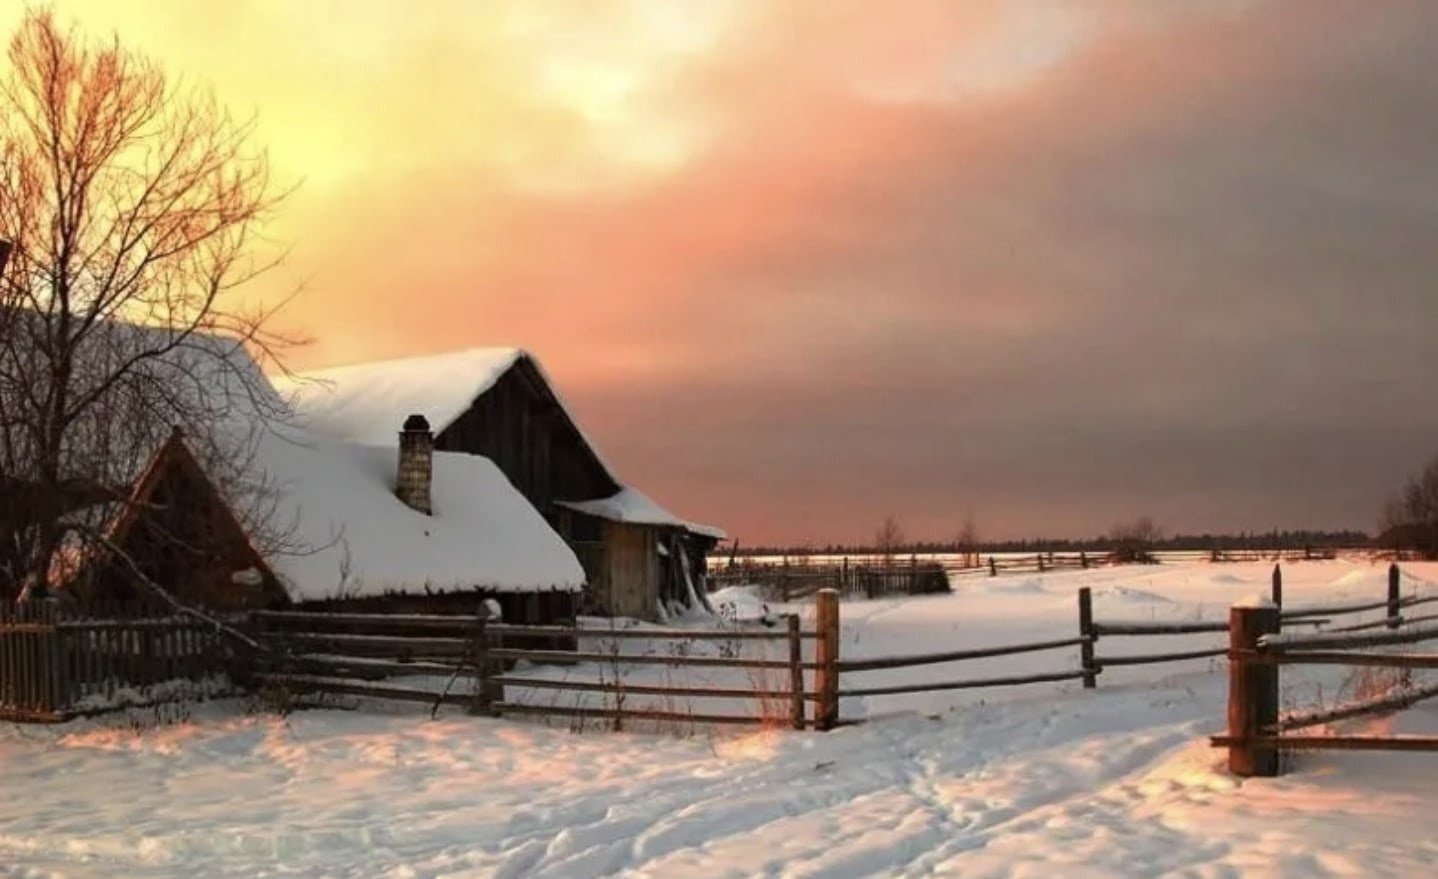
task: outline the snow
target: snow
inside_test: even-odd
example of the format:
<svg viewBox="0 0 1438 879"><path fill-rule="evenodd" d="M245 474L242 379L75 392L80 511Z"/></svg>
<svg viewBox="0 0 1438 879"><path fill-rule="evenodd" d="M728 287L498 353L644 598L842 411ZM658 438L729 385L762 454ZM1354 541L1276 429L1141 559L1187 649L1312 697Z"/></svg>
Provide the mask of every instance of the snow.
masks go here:
<svg viewBox="0 0 1438 879"><path fill-rule="evenodd" d="M583 501L557 501L557 505L599 518L615 522L678 527L701 535L723 540L728 535L721 529L684 520L658 504L637 489L626 487L608 498Z"/></svg>
<svg viewBox="0 0 1438 879"><path fill-rule="evenodd" d="M293 404L306 426L318 433L370 445L393 445L404 419L412 413L425 415L437 435L447 428L526 354L521 349L509 347L471 348L442 354L349 365L288 376L271 376L275 388Z"/></svg>
<svg viewBox="0 0 1438 879"><path fill-rule="evenodd" d="M1277 609L1277 605L1272 601L1270 597L1260 594L1254 594L1241 599L1234 603L1233 607L1239 609Z"/></svg>
<svg viewBox="0 0 1438 879"><path fill-rule="evenodd" d="M495 591L579 591L584 581L583 571L573 552L489 459L465 454L436 452L433 459L432 516L407 507L394 494L398 449L334 441L278 425L261 436L253 467L265 475L265 489L274 493L274 518L297 551L270 555L269 562L296 600L483 588Z"/></svg>
<svg viewBox="0 0 1438 879"><path fill-rule="evenodd" d="M0 875L88 877L288 876L485 877L792 877L939 876L990 877L1401 877L1428 875L1436 854L1428 819L1438 801L1438 773L1429 754L1300 753L1292 772L1277 779L1235 779L1205 737L1223 725L1226 684L1222 660L1106 670L1095 692L1070 684L845 701L842 714L870 722L824 734L765 729L745 733L683 725L655 733L572 732L568 726L442 713L434 720L416 706L300 711L284 719L249 713L237 702L199 705L189 721L136 733L126 718L0 729ZM1001 578L958 581L952 595L843 604L842 652L852 658L983 646L1073 635L1078 587L1090 586L1100 622L1139 607L1123 596L1143 593L1169 599L1143 605L1157 621L1221 619L1233 601L1265 585L1269 566L1197 564L1028 575L1042 590L1004 590ZM1285 594L1308 604L1383 595L1383 568L1355 560L1285 566ZM1355 732L1438 733L1438 709L1423 704ZM1284 668L1285 706L1300 709L1337 670ZM1100 639L1099 653L1218 644L1222 634L1156 639ZM996 659L990 667L1020 673L1073 666L1073 650ZM896 675L912 681L985 674L969 664L863 674L864 683ZM1438 565L1412 565L1405 590L1433 594ZM716 603L755 612L753 591L739 587L714 596ZM594 673L576 666L524 671L557 675ZM657 639L624 649L676 650Z"/></svg>

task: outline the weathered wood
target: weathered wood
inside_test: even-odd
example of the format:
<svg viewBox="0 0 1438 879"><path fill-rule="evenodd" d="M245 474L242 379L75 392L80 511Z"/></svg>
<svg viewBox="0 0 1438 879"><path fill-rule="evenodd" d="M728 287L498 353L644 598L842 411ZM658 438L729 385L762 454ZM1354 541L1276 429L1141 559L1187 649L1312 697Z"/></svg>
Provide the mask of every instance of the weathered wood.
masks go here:
<svg viewBox="0 0 1438 879"><path fill-rule="evenodd" d="M623 693L627 695L652 695L703 698L758 699L784 699L793 695L789 689L767 689L748 687L694 687L632 684L624 681L535 678L505 673L492 679L499 685L521 689L565 690L579 692ZM817 694L802 692L798 694L802 700L817 699Z"/></svg>
<svg viewBox="0 0 1438 879"><path fill-rule="evenodd" d="M472 697L464 694L443 694L433 691L383 684L359 683L343 678L264 672L260 672L255 676L262 680L281 685L294 692L323 692L335 694L426 703L435 703L468 706Z"/></svg>
<svg viewBox="0 0 1438 879"><path fill-rule="evenodd" d="M1137 655L1102 656L1095 659L1095 664L1100 670L1109 666L1130 666L1165 663L1224 656L1230 652L1227 647L1165 653Z"/></svg>
<svg viewBox="0 0 1438 879"><path fill-rule="evenodd" d="M975 679L934 683L841 689L838 695L842 697L856 697L900 694L1023 685L1038 683L1074 680L1084 677L1085 673L1080 670L1041 674Z"/></svg>
<svg viewBox="0 0 1438 879"><path fill-rule="evenodd" d="M1387 615L1388 629L1397 629L1401 622L1400 618L1401 598L1400 592L1401 576L1397 563L1391 563L1388 570Z"/></svg>
<svg viewBox="0 0 1438 879"><path fill-rule="evenodd" d="M1438 736L1395 736L1389 737L1355 736L1266 736L1235 737L1226 735L1210 737L1212 746L1230 748L1256 748L1272 750L1355 750L1425 752L1438 751Z"/></svg>
<svg viewBox="0 0 1438 879"><path fill-rule="evenodd" d="M569 707L564 706L503 702L494 706L500 714L532 714L574 718L586 718L624 720L642 720L683 724L725 724L758 725L766 723L767 719L761 716L750 716L670 712L654 710L626 708L622 709Z"/></svg>
<svg viewBox="0 0 1438 879"><path fill-rule="evenodd" d="M1272 603L1255 603L1235 606L1230 610L1230 638L1229 689L1227 719L1229 738L1241 740L1250 739L1271 728L1278 718L1279 692L1277 666L1246 662L1245 655L1258 649L1262 638L1277 631L1280 624L1279 610ZM1231 772L1242 777L1273 777L1280 771L1277 749L1245 742L1229 748L1229 767Z"/></svg>
<svg viewBox="0 0 1438 879"><path fill-rule="evenodd" d="M1091 587L1081 587L1078 592L1078 605L1081 667L1083 671L1083 689L1094 689L1100 669L1095 665L1095 641L1100 636L1094 625L1092 603Z"/></svg>
<svg viewBox="0 0 1438 879"><path fill-rule="evenodd" d="M838 718L839 706L840 616L838 591L826 589L817 593L816 618L818 637L816 644L816 663L815 688L820 698L815 710L815 726L821 730L832 730Z"/></svg>
<svg viewBox="0 0 1438 879"><path fill-rule="evenodd" d="M1090 625L1096 637L1105 636L1146 636L1228 632L1228 623L1220 621L1200 622L1151 623L1141 622L1095 622Z"/></svg>
<svg viewBox="0 0 1438 879"><path fill-rule="evenodd" d="M790 614L787 618L787 629L789 648L790 675L791 724L794 729L802 731L805 727L805 714L806 708L804 688L802 637L798 614Z"/></svg>
<svg viewBox="0 0 1438 879"><path fill-rule="evenodd" d="M1065 648L1090 643L1085 637L1072 638L1007 646L1001 646L940 653L852 660L848 660L838 663L840 672L855 672L909 667L972 660Z"/></svg>
<svg viewBox="0 0 1438 879"><path fill-rule="evenodd" d="M1266 638L1263 645L1278 650L1298 652L1313 649L1339 649L1416 643L1438 639L1438 626L1425 626L1412 629L1370 634L1340 633L1317 633L1309 635L1296 635L1288 634Z"/></svg>
<svg viewBox="0 0 1438 879"><path fill-rule="evenodd" d="M1375 653L1351 651L1306 651L1291 653L1269 650L1262 650L1244 654L1245 661L1273 665L1336 665L1405 668L1438 668L1438 654Z"/></svg>
<svg viewBox="0 0 1438 879"><path fill-rule="evenodd" d="M543 663L572 663L591 662L609 664L635 664L656 666L767 669L787 670L790 666L789 660L761 660L721 657L699 657L670 654L628 654L597 652L581 652L519 649L515 648L496 648L490 651L490 658L508 660L524 660ZM812 668L815 664L805 664L805 668Z"/></svg>

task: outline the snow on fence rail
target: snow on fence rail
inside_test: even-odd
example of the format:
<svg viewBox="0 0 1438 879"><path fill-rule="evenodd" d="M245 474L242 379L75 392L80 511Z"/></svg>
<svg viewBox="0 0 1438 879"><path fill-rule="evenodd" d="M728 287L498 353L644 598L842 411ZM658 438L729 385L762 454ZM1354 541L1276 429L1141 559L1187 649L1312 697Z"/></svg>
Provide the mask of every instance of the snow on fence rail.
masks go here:
<svg viewBox="0 0 1438 879"><path fill-rule="evenodd" d="M126 617L117 609L91 609L96 616L80 616L46 601L0 607L0 719L36 722L59 722L78 716L126 707L140 707L179 699L209 696L230 690L230 659L221 635L209 623L187 616Z"/></svg>

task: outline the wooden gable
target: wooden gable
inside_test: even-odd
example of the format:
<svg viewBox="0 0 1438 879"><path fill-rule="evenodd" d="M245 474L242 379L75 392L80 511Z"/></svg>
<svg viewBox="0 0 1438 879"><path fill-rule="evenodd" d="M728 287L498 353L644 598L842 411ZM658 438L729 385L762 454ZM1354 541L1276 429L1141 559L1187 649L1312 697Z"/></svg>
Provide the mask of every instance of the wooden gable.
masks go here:
<svg viewBox="0 0 1438 879"><path fill-rule="evenodd" d="M177 431L156 454L109 530L108 539L147 577L165 588L180 601L219 610L233 610L284 605L289 598L261 554L254 548L242 524ZM113 558L101 566L100 575L84 587L97 601L150 601L126 562Z"/></svg>
<svg viewBox="0 0 1438 879"><path fill-rule="evenodd" d="M483 455L493 461L517 488L538 510L548 512L554 500L574 500L610 496L620 489L531 360L523 356L464 412L436 436L436 450Z"/></svg>

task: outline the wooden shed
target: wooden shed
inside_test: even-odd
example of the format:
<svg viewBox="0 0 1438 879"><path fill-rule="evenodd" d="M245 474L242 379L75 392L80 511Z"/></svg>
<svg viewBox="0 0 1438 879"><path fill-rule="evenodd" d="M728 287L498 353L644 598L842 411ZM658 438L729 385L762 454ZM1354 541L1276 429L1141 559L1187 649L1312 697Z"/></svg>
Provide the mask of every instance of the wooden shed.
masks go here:
<svg viewBox="0 0 1438 879"><path fill-rule="evenodd" d="M355 365L308 373L278 382L312 430L358 443L394 444L396 426L411 414L423 415L434 427L435 450L482 456L492 461L568 543L587 574L583 606L592 613L652 620L706 606L703 560L724 532L677 517L618 479L578 425L535 358L516 348L480 348L438 355Z"/></svg>

